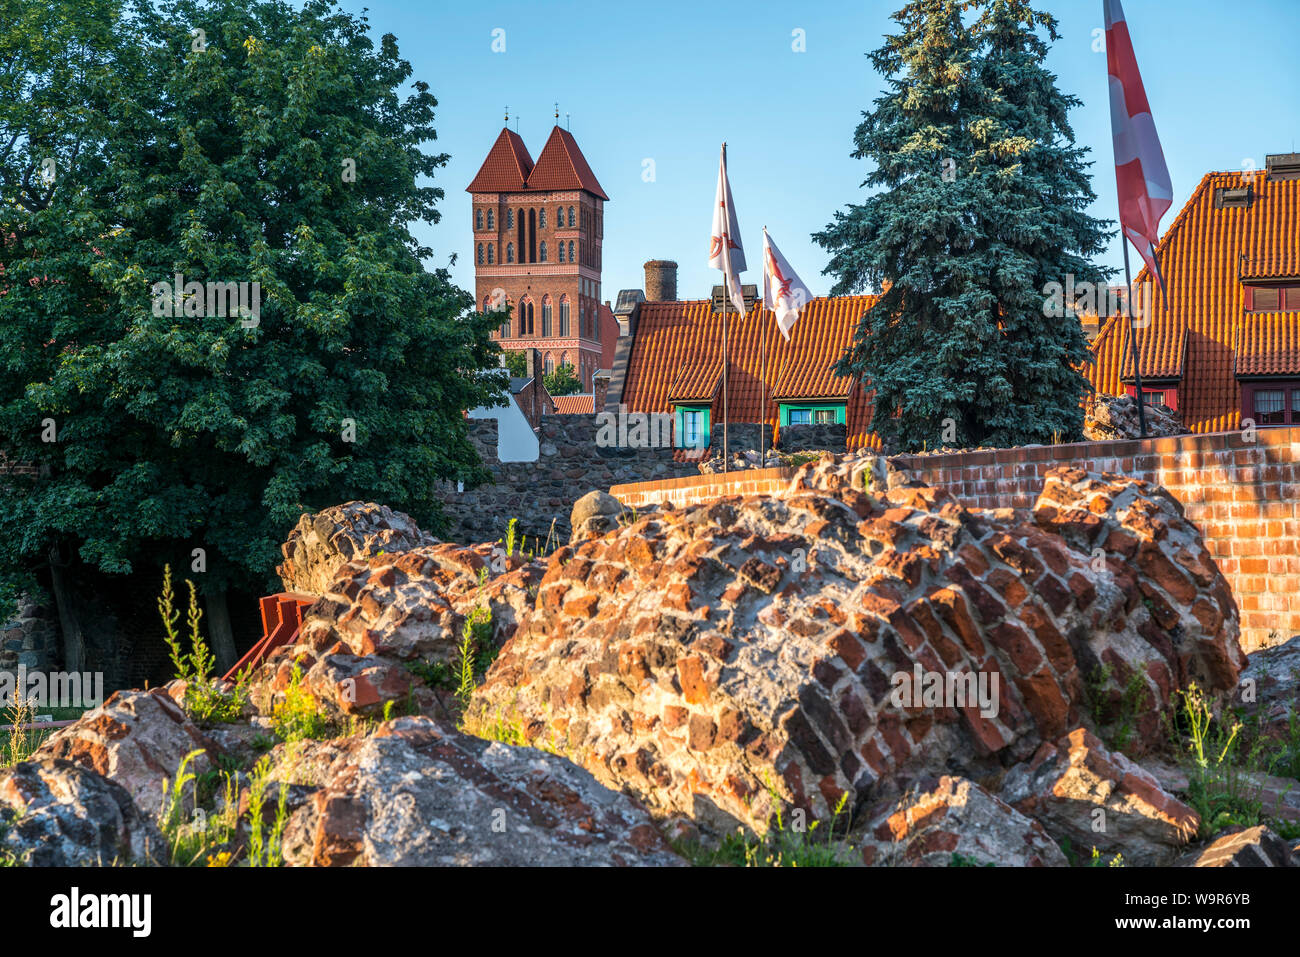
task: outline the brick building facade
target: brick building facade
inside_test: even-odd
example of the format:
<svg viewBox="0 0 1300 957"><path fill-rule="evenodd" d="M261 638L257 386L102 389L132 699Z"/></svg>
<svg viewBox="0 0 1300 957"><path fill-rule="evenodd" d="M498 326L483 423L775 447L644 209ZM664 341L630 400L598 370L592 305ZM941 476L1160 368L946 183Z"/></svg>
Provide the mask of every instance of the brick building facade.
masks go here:
<svg viewBox="0 0 1300 957"><path fill-rule="evenodd" d="M507 128L502 130L467 191L471 192L477 303L483 312L509 307L509 317L492 336L507 351L539 350L546 373L566 364L572 366L585 391L591 391L593 373L611 364L619 328L610 310L600 299L604 204L608 199L570 133L555 126L535 164L521 138Z"/></svg>

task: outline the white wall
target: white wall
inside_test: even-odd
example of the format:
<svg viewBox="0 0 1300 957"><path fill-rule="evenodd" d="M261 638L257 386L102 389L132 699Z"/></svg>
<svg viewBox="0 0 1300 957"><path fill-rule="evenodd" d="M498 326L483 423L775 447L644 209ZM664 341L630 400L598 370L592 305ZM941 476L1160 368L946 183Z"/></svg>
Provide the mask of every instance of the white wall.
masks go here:
<svg viewBox="0 0 1300 957"><path fill-rule="evenodd" d="M503 462L533 462L538 460L540 452L538 439L513 396L506 394L507 405L491 408L481 407L470 410L467 416L472 419L496 419L498 423L498 459Z"/></svg>

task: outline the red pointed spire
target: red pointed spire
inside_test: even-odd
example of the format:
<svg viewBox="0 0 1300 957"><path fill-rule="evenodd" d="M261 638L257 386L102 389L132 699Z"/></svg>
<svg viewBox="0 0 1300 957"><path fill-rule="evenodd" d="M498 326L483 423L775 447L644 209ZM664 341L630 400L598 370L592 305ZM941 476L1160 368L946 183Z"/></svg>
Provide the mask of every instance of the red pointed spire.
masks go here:
<svg viewBox="0 0 1300 957"><path fill-rule="evenodd" d="M470 192L514 192L523 191L534 166L532 159L521 137L507 128L503 128L476 176L466 189Z"/></svg>
<svg viewBox="0 0 1300 957"><path fill-rule="evenodd" d="M579 189L589 192L604 200L608 199L572 135L557 125L553 129L528 180L528 189L533 190L556 190Z"/></svg>

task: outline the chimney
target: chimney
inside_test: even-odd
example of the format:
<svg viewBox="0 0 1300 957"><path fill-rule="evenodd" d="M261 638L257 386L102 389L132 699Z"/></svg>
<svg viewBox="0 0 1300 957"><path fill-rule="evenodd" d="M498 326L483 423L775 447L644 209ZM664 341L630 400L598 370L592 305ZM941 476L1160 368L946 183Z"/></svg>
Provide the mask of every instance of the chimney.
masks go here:
<svg viewBox="0 0 1300 957"><path fill-rule="evenodd" d="M1266 156L1266 167L1269 181L1284 181L1300 179L1300 153L1294 153L1287 154L1271 154Z"/></svg>
<svg viewBox="0 0 1300 957"><path fill-rule="evenodd" d="M540 351L536 349L530 348L525 350L526 360L526 377L531 378L537 378L541 369Z"/></svg>
<svg viewBox="0 0 1300 957"><path fill-rule="evenodd" d="M662 260L653 260L644 263L645 287L645 296L647 301L677 301L677 262Z"/></svg>
<svg viewBox="0 0 1300 957"><path fill-rule="evenodd" d="M600 412L604 411L611 375L610 370L604 369L598 369L593 375L593 412Z"/></svg>

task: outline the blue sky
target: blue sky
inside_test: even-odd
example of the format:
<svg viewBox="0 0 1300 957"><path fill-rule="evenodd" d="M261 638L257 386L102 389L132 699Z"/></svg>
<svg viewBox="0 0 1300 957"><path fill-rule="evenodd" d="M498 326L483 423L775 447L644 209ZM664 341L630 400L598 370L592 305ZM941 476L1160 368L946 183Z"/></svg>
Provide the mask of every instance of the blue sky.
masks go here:
<svg viewBox="0 0 1300 957"><path fill-rule="evenodd" d="M707 267L708 234L720 143L726 139L732 186L750 268L743 279L756 283L763 225L816 295L826 294L832 278L820 274L829 257L809 239L844 205L860 200L868 163L849 158L852 131L882 87L865 54L877 46L901 0L818 0L804 4L729 0L630 2L602 0L455 0L370 0L368 15L375 36L395 33L402 53L438 98L437 141L426 148L452 154L436 181L447 193L438 226L417 225L416 234L437 252L431 266L460 255L452 276L463 288L473 289L468 185L502 126L505 106L535 159L551 129L555 101L610 199L605 214L603 297L611 300L619 288L642 286L642 262L657 257L677 260L681 298L701 298L719 275ZM1300 0L1126 0L1125 9L1174 184L1175 204L1161 224L1166 229L1206 171L1262 166L1266 154L1300 149ZM1062 89L1084 100L1072 117L1078 143L1092 148L1096 215L1114 219L1115 198L1104 52L1095 52L1093 31L1102 28L1102 0L1042 0L1039 6L1057 15L1061 34L1048 59ZM1123 256L1116 238L1104 263L1119 267ZM505 52L493 52L493 30L504 30ZM794 30L803 30L806 52L792 50ZM646 159L654 162L654 182L643 179ZM346 10L360 13L360 0L341 0Z"/></svg>

